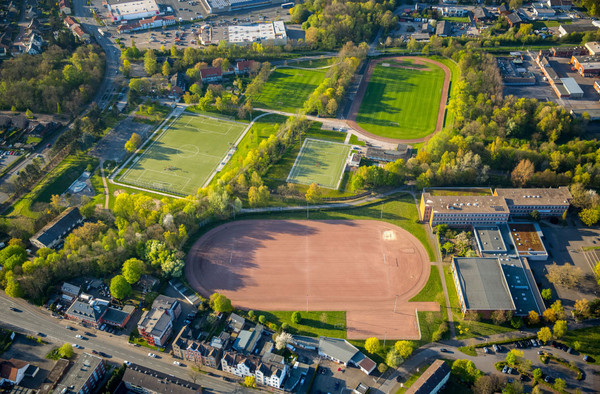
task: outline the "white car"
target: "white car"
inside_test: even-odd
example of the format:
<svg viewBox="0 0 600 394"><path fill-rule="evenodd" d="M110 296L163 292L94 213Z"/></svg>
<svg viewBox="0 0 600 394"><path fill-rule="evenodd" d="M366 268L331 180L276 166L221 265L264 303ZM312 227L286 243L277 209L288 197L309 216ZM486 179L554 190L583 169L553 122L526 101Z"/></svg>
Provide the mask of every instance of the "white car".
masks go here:
<svg viewBox="0 0 600 394"><path fill-rule="evenodd" d="M130 366L131 364L129 361L125 360L124 359L124 363L126 366Z"/></svg>
<svg viewBox="0 0 600 394"><path fill-rule="evenodd" d="M78 334L77 336L76 334L76 338L81 339L83 339L82 335Z"/></svg>
<svg viewBox="0 0 600 394"><path fill-rule="evenodd" d="M152 353L148 353L148 356L154 358L158 357L156 355Z"/></svg>
<svg viewBox="0 0 600 394"><path fill-rule="evenodd" d="M74 342L73 347L74 347L78 349L79 349L83 348L79 345L75 343Z"/></svg>
<svg viewBox="0 0 600 394"><path fill-rule="evenodd" d="M179 366L182 364L178 361L173 361L173 364Z"/></svg>

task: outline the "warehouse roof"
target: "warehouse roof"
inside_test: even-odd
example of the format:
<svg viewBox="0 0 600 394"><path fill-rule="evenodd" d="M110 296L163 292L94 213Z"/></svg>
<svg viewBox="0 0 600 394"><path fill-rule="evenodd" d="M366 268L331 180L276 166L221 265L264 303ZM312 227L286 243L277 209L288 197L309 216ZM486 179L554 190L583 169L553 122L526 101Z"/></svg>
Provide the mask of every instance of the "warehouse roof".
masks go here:
<svg viewBox="0 0 600 394"><path fill-rule="evenodd" d="M453 258L453 262L459 282L461 292L464 298L465 306L467 310L515 310L515 306L509 291L506 280L500 266L498 258Z"/></svg>
<svg viewBox="0 0 600 394"><path fill-rule="evenodd" d="M505 198L508 206L528 206L551 205L562 205L569 204L569 200L573 199L568 187L560 187L558 188L529 188L525 189L515 188L496 188L494 195Z"/></svg>
<svg viewBox="0 0 600 394"><path fill-rule="evenodd" d="M443 213L457 212L458 213L508 213L509 211L504 197L488 196L433 196L429 193L423 193L423 199L427 206L431 207L433 211Z"/></svg>

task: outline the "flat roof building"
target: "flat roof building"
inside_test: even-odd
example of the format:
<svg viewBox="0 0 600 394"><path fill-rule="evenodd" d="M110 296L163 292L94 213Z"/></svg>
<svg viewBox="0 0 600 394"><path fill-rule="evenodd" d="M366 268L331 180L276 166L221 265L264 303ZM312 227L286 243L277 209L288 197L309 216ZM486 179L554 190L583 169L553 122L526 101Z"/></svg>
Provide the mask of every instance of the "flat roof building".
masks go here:
<svg viewBox="0 0 600 394"><path fill-rule="evenodd" d="M446 224L456 226L489 225L504 223L508 221L510 213L504 198L493 196L434 196L429 193L423 193L421 197L420 210L420 214L423 221L427 221L433 227L439 224Z"/></svg>
<svg viewBox="0 0 600 394"><path fill-rule="evenodd" d="M101 358L88 353L82 353L65 377L56 387L54 392L62 394L67 393L90 393L95 392L95 388L102 379L106 371L104 360Z"/></svg>
<svg viewBox="0 0 600 394"><path fill-rule="evenodd" d="M156 0L139 0L135 1L120 3L106 4L109 12L108 17L114 23L138 19L149 18L161 14L161 13Z"/></svg>
<svg viewBox="0 0 600 394"><path fill-rule="evenodd" d="M526 216L530 216L533 211L537 210L541 217L557 217L562 215L569 207L572 196L567 186L556 188L529 188L525 189L517 188L496 188L493 195L504 198L509 209L511 216L515 217Z"/></svg>
<svg viewBox="0 0 600 394"><path fill-rule="evenodd" d="M559 37L563 37L569 34L574 33L583 33L592 31L596 31L598 28L591 23L585 22L580 23L566 24L561 24L559 27Z"/></svg>
<svg viewBox="0 0 600 394"><path fill-rule="evenodd" d="M595 41L593 42L587 42L585 45L585 46L589 52L589 55L594 56L600 55L600 43Z"/></svg>
<svg viewBox="0 0 600 394"><path fill-rule="evenodd" d="M498 258L461 258L455 257L452 261L452 272L457 291L462 313L465 314L470 311L476 312L489 319L492 312L497 310L510 311L515 311L516 309L508 288L508 284L499 263Z"/></svg>
<svg viewBox="0 0 600 394"><path fill-rule="evenodd" d="M206 12L210 14L216 14L253 8L284 3L287 0L201 0L201 3Z"/></svg>
<svg viewBox="0 0 600 394"><path fill-rule="evenodd" d="M202 389L200 385L167 374L156 370L151 369L135 364L131 364L125 371L122 380L128 390L137 393L153 393L186 394L197 394L202 393Z"/></svg>
<svg viewBox="0 0 600 394"><path fill-rule="evenodd" d="M502 234L497 226L492 226L490 227L475 227L474 232L478 246L481 252L484 253L496 254L497 253L507 253L507 248L502 238Z"/></svg>
<svg viewBox="0 0 600 394"><path fill-rule="evenodd" d="M584 92L574 78L561 78L561 81L569 94L569 97L573 99L579 98L583 98L583 96Z"/></svg>
<svg viewBox="0 0 600 394"><path fill-rule="evenodd" d="M577 71L583 76L591 76L600 74L600 56L573 56L570 62Z"/></svg>
<svg viewBox="0 0 600 394"><path fill-rule="evenodd" d="M287 44L287 35L284 23L283 21L274 21L274 22L245 25L234 25L228 26L228 42L232 44L241 45L249 45L255 42L271 45L283 45Z"/></svg>

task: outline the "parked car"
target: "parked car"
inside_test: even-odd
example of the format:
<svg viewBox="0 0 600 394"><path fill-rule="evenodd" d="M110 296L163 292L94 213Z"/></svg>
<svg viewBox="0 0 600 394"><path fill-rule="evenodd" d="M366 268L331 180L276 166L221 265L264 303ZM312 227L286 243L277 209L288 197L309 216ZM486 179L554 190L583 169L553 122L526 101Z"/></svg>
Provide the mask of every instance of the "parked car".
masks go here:
<svg viewBox="0 0 600 394"><path fill-rule="evenodd" d="M440 351L441 352L445 353L449 353L449 351L445 348L441 348Z"/></svg>
<svg viewBox="0 0 600 394"><path fill-rule="evenodd" d="M10 307L10 310L16 312L20 312L22 311L14 307Z"/></svg>
<svg viewBox="0 0 600 394"><path fill-rule="evenodd" d="M96 355L100 354L97 352L99 351L94 350L92 350L92 353Z"/></svg>
<svg viewBox="0 0 600 394"><path fill-rule="evenodd" d="M506 374L508 370L508 366L505 365L502 370L502 373Z"/></svg>
<svg viewBox="0 0 600 394"><path fill-rule="evenodd" d="M488 354L490 353L489 349L486 347L483 348L485 353Z"/></svg>
<svg viewBox="0 0 600 394"><path fill-rule="evenodd" d="M76 338L81 339L85 339L81 336L83 335L78 334L77 333Z"/></svg>
<svg viewBox="0 0 600 394"><path fill-rule="evenodd" d="M507 374L512 374L513 370L512 368L508 368Z"/></svg>
<svg viewBox="0 0 600 394"><path fill-rule="evenodd" d="M587 362L589 361L589 357L588 355L584 355L583 357L583 361Z"/></svg>
<svg viewBox="0 0 600 394"><path fill-rule="evenodd" d="M547 375L544 379L544 380L546 383L550 383L552 380L551 376Z"/></svg>
<svg viewBox="0 0 600 394"><path fill-rule="evenodd" d="M72 346L78 349L80 349L83 347L75 343L73 343Z"/></svg>
<svg viewBox="0 0 600 394"><path fill-rule="evenodd" d="M126 366L130 366L131 364L129 361L125 360L124 359L124 363Z"/></svg>
<svg viewBox="0 0 600 394"><path fill-rule="evenodd" d="M179 366L182 364L178 361L173 361L173 364Z"/></svg>
<svg viewBox="0 0 600 394"><path fill-rule="evenodd" d="M154 358L158 357L153 353L148 353L148 356Z"/></svg>

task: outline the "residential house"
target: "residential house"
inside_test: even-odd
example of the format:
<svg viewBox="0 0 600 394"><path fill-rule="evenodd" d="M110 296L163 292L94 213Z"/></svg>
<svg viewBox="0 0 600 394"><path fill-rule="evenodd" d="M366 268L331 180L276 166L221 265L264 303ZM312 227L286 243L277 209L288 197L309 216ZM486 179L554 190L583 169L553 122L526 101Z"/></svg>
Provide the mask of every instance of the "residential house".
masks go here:
<svg viewBox="0 0 600 394"><path fill-rule="evenodd" d="M517 12L513 12L505 16L506 17L507 21L511 27L520 26L521 23L523 23L523 21L521 17L519 16Z"/></svg>
<svg viewBox="0 0 600 394"><path fill-rule="evenodd" d="M171 94L179 96L183 95L186 89L186 86L185 75L179 71L172 76L170 80L171 88Z"/></svg>
<svg viewBox="0 0 600 394"><path fill-rule="evenodd" d="M439 37L446 37L451 36L452 32L452 22L441 20L443 21L438 21L436 27L436 35Z"/></svg>
<svg viewBox="0 0 600 394"><path fill-rule="evenodd" d="M61 288L61 292L62 292L64 298L70 301L71 300L76 299L81 291L81 288L78 286L76 286L66 282L64 282Z"/></svg>
<svg viewBox="0 0 600 394"><path fill-rule="evenodd" d="M506 15L510 13L509 9L508 8L505 3L502 3L498 8L498 13L501 15Z"/></svg>
<svg viewBox="0 0 600 394"><path fill-rule="evenodd" d="M287 366L285 363L281 364L270 363L261 361L257 356L244 356L235 352L229 351L224 353L221 362L221 366L224 371L240 377L255 376L257 383L277 388L281 388L287 372Z"/></svg>
<svg viewBox="0 0 600 394"><path fill-rule="evenodd" d="M214 82L221 81L222 79L222 69L219 67L208 67L210 68L201 69L200 71L201 77L201 81L204 83Z"/></svg>
<svg viewBox="0 0 600 394"><path fill-rule="evenodd" d="M550 7L554 9L566 10L570 10L572 7L572 0L547 0L546 4Z"/></svg>
<svg viewBox="0 0 600 394"><path fill-rule="evenodd" d="M143 313L138 326L138 331L146 340L149 344L157 346L165 346L173 330L173 323L181 313L181 306L178 300L160 294L155 300L150 310Z"/></svg>
<svg viewBox="0 0 600 394"><path fill-rule="evenodd" d="M67 319L79 321L85 324L92 326L96 328L102 325L102 317L109 305L108 301L95 299L89 302L85 302L77 300L68 308L65 314Z"/></svg>
<svg viewBox="0 0 600 394"><path fill-rule="evenodd" d="M78 208L76 207L72 207L67 209L36 233L29 241L37 248L52 248L59 244L72 230L83 223L83 219Z"/></svg>
<svg viewBox="0 0 600 394"><path fill-rule="evenodd" d="M485 22L489 22L497 18L491 13L489 11L486 7L477 7L473 9L473 17L475 21L484 23Z"/></svg>
<svg viewBox="0 0 600 394"><path fill-rule="evenodd" d="M102 317L102 322L115 327L124 328L128 322L135 311L135 307L131 305L126 305L119 309L111 307L107 308L107 309Z"/></svg>
<svg viewBox="0 0 600 394"><path fill-rule="evenodd" d="M25 376L25 373L28 368L30 364L28 362L12 358L8 360L0 359L0 386L2 386L5 382L9 382L15 385L19 384Z"/></svg>
<svg viewBox="0 0 600 394"><path fill-rule="evenodd" d="M192 362L195 364L206 366L217 369L221 360L222 346L214 346L205 342L197 341L194 337L192 329L188 326L184 326L175 339L172 346L173 350L173 355L178 358Z"/></svg>
<svg viewBox="0 0 600 394"><path fill-rule="evenodd" d="M411 386L406 392L408 394L436 394L440 392L449 379L451 371L451 367L442 360L435 360L431 365Z"/></svg>
<svg viewBox="0 0 600 394"><path fill-rule="evenodd" d="M70 1L68 0L60 0L59 3L59 9L60 13L67 15L69 15L72 13Z"/></svg>
<svg viewBox="0 0 600 394"><path fill-rule="evenodd" d="M245 319L242 317L234 313L232 313L229 318L228 325L235 333L240 332L243 328L245 324Z"/></svg>
<svg viewBox="0 0 600 394"><path fill-rule="evenodd" d="M364 373L368 375L374 370L376 366L375 362L366 356L354 346L344 339L324 337L320 337L319 340L318 354L321 356L346 366L353 365L361 369Z"/></svg>
<svg viewBox="0 0 600 394"><path fill-rule="evenodd" d="M78 26L75 26L71 29L73 34L82 41L86 41L89 40L89 35L82 29L80 25L76 25Z"/></svg>
<svg viewBox="0 0 600 394"><path fill-rule="evenodd" d="M556 13L556 11L545 4L543 3L537 3L533 4L533 10L532 14L538 18L539 19L546 19L555 17Z"/></svg>
<svg viewBox="0 0 600 394"><path fill-rule="evenodd" d="M63 21L66 27L70 29L75 25L78 23L72 18L73 17L68 16L66 17L65 17Z"/></svg>
<svg viewBox="0 0 600 394"><path fill-rule="evenodd" d="M242 60L244 61L240 61L236 62L235 69L235 73L236 75L247 74L256 69L259 64L259 63L253 60Z"/></svg>
<svg viewBox="0 0 600 394"><path fill-rule="evenodd" d="M258 323L252 331L248 330L244 330L240 331L236 340L233 345L233 348L239 352L246 353L252 353L255 349L258 342L264 330L264 326Z"/></svg>
<svg viewBox="0 0 600 394"><path fill-rule="evenodd" d="M73 393L82 394L95 392L106 372L106 367L103 359L94 355L87 353L83 353L56 387L55 393Z"/></svg>

